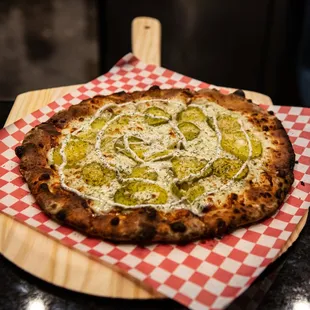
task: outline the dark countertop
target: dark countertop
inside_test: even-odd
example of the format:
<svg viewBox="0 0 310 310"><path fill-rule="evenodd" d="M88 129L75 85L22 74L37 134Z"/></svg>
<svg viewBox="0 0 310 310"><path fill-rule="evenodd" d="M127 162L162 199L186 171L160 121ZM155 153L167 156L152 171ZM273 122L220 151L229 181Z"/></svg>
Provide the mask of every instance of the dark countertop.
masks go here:
<svg viewBox="0 0 310 310"><path fill-rule="evenodd" d="M76 310L85 309L89 310L94 309L170 309L185 309L183 306L171 300L128 300L105 298L101 298L74 292L54 286L31 275L17 267L0 254L0 309L7 310L16 309L39 310L73 309ZM252 285L249 289L245 292L229 306L228 310L245 310L263 309L278 310L282 309L305 310L310 309L310 220L308 219L306 224L298 239L288 251L266 269L263 273ZM2 127L13 103L12 101L0 101L0 123Z"/></svg>

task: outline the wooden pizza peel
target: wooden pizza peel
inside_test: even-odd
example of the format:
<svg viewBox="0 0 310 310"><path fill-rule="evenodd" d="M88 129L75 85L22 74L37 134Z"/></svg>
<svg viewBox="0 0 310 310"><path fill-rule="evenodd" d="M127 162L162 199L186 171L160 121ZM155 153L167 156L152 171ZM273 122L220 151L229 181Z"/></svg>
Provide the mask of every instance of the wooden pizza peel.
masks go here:
<svg viewBox="0 0 310 310"><path fill-rule="evenodd" d="M75 250L70 248L24 224L20 223L6 215L0 213L0 250L5 257L22 269L43 280L61 287L75 291L105 297L136 299L163 298L165 297L148 287L142 286L140 282L110 265L106 265ZM146 17L138 17L132 21L132 47L134 55L146 63L160 65L161 26L158 20ZM77 88L81 85L74 85L27 92L17 96L5 125L6 126ZM279 256L289 248L299 235L306 222L307 214L305 214L280 252ZM256 92L245 91L246 97L256 102L268 105L272 104L271 98Z"/></svg>

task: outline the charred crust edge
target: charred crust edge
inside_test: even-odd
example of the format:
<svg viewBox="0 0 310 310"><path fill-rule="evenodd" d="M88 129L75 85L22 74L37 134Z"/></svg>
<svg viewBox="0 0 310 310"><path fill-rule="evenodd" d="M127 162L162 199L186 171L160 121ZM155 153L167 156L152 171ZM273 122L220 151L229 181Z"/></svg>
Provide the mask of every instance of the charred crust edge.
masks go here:
<svg viewBox="0 0 310 310"><path fill-rule="evenodd" d="M244 91L241 89L237 89L237 90L232 93L236 95L237 95L237 96L245 98L246 97Z"/></svg>
<svg viewBox="0 0 310 310"><path fill-rule="evenodd" d="M171 222L170 226L172 230L172 231L182 233L184 233L186 230L187 229L185 225L182 221L177 221L172 223Z"/></svg>
<svg viewBox="0 0 310 310"><path fill-rule="evenodd" d="M24 146L17 146L15 149L15 153L18 158L21 158L23 156L24 152Z"/></svg>

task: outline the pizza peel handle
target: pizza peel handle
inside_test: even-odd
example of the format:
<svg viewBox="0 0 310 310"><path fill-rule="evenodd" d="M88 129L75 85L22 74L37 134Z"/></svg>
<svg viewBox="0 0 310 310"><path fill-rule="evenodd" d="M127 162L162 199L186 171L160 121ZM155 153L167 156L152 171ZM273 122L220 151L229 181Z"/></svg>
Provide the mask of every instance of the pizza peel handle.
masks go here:
<svg viewBox="0 0 310 310"><path fill-rule="evenodd" d="M136 17L132 22L131 34L132 46L132 51L135 56L140 59L145 63L149 64L153 64L159 66L161 62L161 25L159 20L153 18L147 17Z"/></svg>

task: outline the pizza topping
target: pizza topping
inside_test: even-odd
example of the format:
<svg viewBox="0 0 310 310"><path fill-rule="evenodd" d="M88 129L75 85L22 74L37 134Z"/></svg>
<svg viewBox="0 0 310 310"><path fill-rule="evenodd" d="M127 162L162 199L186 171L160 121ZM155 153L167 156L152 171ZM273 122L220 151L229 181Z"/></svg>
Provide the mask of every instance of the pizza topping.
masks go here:
<svg viewBox="0 0 310 310"><path fill-rule="evenodd" d="M147 152L148 147L146 143L141 139L136 137L130 136L128 136L127 134L123 136L124 146L126 151L124 152L129 152L129 153L133 159L137 161L138 162L143 162L144 157L146 152ZM131 157L130 156L126 155L129 157Z"/></svg>
<svg viewBox="0 0 310 310"><path fill-rule="evenodd" d="M181 157L176 157L172 159L172 168L174 173L179 180L182 180L189 177L191 175L195 175L198 173L206 166L207 162L204 160L200 160L194 157L184 156L179 156Z"/></svg>
<svg viewBox="0 0 310 310"><path fill-rule="evenodd" d="M205 187L199 184L192 184L188 189L186 193L186 198L191 202L195 201L196 199L202 195L205 191Z"/></svg>
<svg viewBox="0 0 310 310"><path fill-rule="evenodd" d="M234 155L238 158L244 161L247 160L249 152L249 148L246 136L243 132L239 131L232 134L229 133L223 134L221 145L224 150ZM262 152L262 146L260 141L255 138L253 137L255 136L250 135L249 137L252 149L252 153L251 157L256 158L260 156Z"/></svg>
<svg viewBox="0 0 310 310"><path fill-rule="evenodd" d="M60 147L58 147L54 149L53 154L53 160L54 164L59 165L61 165L62 161L62 158L60 152Z"/></svg>
<svg viewBox="0 0 310 310"><path fill-rule="evenodd" d="M201 109L195 106L189 106L187 109L181 112L177 115L177 119L178 121L187 122L191 122L195 121L202 122L206 121L206 116L201 110Z"/></svg>
<svg viewBox="0 0 310 310"><path fill-rule="evenodd" d="M71 166L76 164L86 156L88 150L88 146L89 146L87 142L77 139L73 139L67 143L65 148L64 151L66 155L66 160L68 165ZM54 164L59 165L63 162L60 147L57 147L54 151L53 156Z"/></svg>
<svg viewBox="0 0 310 310"><path fill-rule="evenodd" d="M249 170L247 166L237 175L237 174L240 170L243 164L240 160L235 160L227 158L218 158L213 164L213 172L216 176L221 177L228 179L232 179L239 180L245 178L248 173Z"/></svg>
<svg viewBox="0 0 310 310"><path fill-rule="evenodd" d="M124 135L117 140L114 146L114 148L116 152L120 152L127 156L128 157L138 162L143 162L142 159L144 158L144 154L147 150L146 146L143 142L143 140L137 137Z"/></svg>
<svg viewBox="0 0 310 310"><path fill-rule="evenodd" d="M182 197L182 193L180 189L177 185L177 184L173 182L172 184L171 182L171 186L170 189L173 194L178 198L181 199Z"/></svg>
<svg viewBox="0 0 310 310"><path fill-rule="evenodd" d="M115 135L123 133L125 133L126 129L128 129L128 127L130 120L130 116L128 115L120 115L120 117L116 118L113 119L105 124L105 125L109 125L108 126L105 131L105 134L111 135ZM103 129L105 126L102 127L102 128Z"/></svg>
<svg viewBox="0 0 310 310"><path fill-rule="evenodd" d="M186 156L178 156L180 157L176 157L171 160L172 164L172 169L176 177L181 181L196 177L201 176L205 177L211 174L212 170L212 169L208 164L207 166L207 161L202 159L198 159L194 157Z"/></svg>
<svg viewBox="0 0 310 310"><path fill-rule="evenodd" d="M96 130L100 130L106 123L108 121L104 118L100 117L96 119L91 123L91 128Z"/></svg>
<svg viewBox="0 0 310 310"><path fill-rule="evenodd" d="M101 141L101 146L100 144L101 150L104 156L108 156L114 153L115 147L115 138L110 136L105 136Z"/></svg>
<svg viewBox="0 0 310 310"><path fill-rule="evenodd" d="M199 197L205 193L205 189L203 185L199 184L191 183L183 182L185 183L177 184L173 183L171 189L174 194L179 198L185 198L188 202L193 202Z"/></svg>
<svg viewBox="0 0 310 310"><path fill-rule="evenodd" d="M248 164L252 157L252 149L255 157L256 144L252 141L260 141L252 136L248 135L243 125L243 120L239 119L235 115L223 114L219 108L211 104L206 105L192 103L185 110L183 106L166 103L156 106L150 106L146 100L139 109L141 103L125 103L113 108L112 113L110 106L109 116L106 120L99 119L97 128L91 128L97 123L94 117L89 120L82 126L83 130L79 129L72 133L73 138L64 139L60 147L55 152L61 178L61 184L64 188L72 191L84 198L91 199L96 202L92 207L96 212L101 211L105 212L116 206L124 208L136 208L153 205L158 209L166 211L176 208L186 208L197 214L201 214L205 197L209 195L215 195L221 199L225 194L224 189L231 187L238 192L238 187L233 183L244 178L248 174L249 168ZM75 172L62 171L64 167L68 165L71 160L70 155L66 151L72 141L80 141L88 146L83 159L78 159L80 155L75 155L82 166L82 179L85 183L73 179ZM234 157L240 158L235 150L229 151L225 144L231 137L240 137L244 146L242 153L242 162ZM101 119L105 112L102 108L96 117ZM177 115L177 119L172 119L170 115ZM106 187L105 191L100 190L101 185ZM96 134L95 143L91 142ZM77 154L82 153L79 149ZM177 109L173 110L174 105Z"/></svg>
<svg viewBox="0 0 310 310"><path fill-rule="evenodd" d="M93 122L91 124L91 128L95 130L99 130L103 128L103 127L107 122L108 121L113 117L113 114L110 112L106 110L101 114L101 116L93 120Z"/></svg>
<svg viewBox="0 0 310 310"><path fill-rule="evenodd" d="M199 133L200 133L200 129L194 124L190 122L183 122L179 124L178 127L184 136L187 141L190 141L198 137Z"/></svg>
<svg viewBox="0 0 310 310"><path fill-rule="evenodd" d="M237 118L229 115L220 115L216 117L216 118L218 129L223 133L233 133L241 130L241 127L239 123ZM208 125L214 130L215 130L215 126L214 121L212 118L208 117L207 120Z"/></svg>
<svg viewBox="0 0 310 310"><path fill-rule="evenodd" d="M139 181L136 181L128 183L124 186L117 190L114 196L114 202L127 206L134 205L143 205L147 204L148 205L164 204L167 202L168 196L166 191L158 185Z"/></svg>
<svg viewBox="0 0 310 310"><path fill-rule="evenodd" d="M137 166L133 168L128 178L136 178L147 179L151 180L156 181L158 177L158 175L154 170L149 167L145 166Z"/></svg>
<svg viewBox="0 0 310 310"><path fill-rule="evenodd" d="M170 149L169 149L162 151L153 153L153 154L146 158L146 161L153 161L166 160L172 157L174 152L174 151Z"/></svg>
<svg viewBox="0 0 310 310"><path fill-rule="evenodd" d="M155 126L167 123L171 117L171 115L170 115L162 109L161 109L157 107L150 107L152 108L148 108L145 112L145 120L148 125Z"/></svg>
<svg viewBox="0 0 310 310"><path fill-rule="evenodd" d="M100 164L96 162L93 162L83 167L82 171L82 175L83 179L88 185L97 186L107 185L114 179L115 179L116 175L114 171L108 168L104 167Z"/></svg>
<svg viewBox="0 0 310 310"><path fill-rule="evenodd" d="M221 131L223 133L233 133L241 130L241 127L239 123L237 118L227 115L221 115L217 117L217 121L218 127Z"/></svg>
<svg viewBox="0 0 310 310"><path fill-rule="evenodd" d="M96 140L96 132L94 132L90 130L83 132L77 134L76 136L80 139L84 141L88 142L92 144L94 144Z"/></svg>

